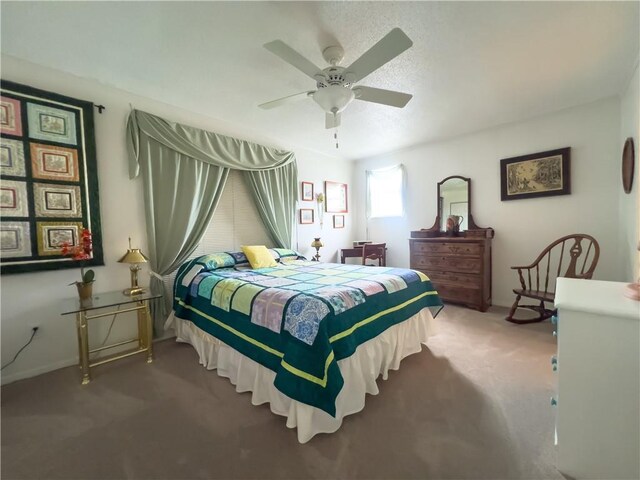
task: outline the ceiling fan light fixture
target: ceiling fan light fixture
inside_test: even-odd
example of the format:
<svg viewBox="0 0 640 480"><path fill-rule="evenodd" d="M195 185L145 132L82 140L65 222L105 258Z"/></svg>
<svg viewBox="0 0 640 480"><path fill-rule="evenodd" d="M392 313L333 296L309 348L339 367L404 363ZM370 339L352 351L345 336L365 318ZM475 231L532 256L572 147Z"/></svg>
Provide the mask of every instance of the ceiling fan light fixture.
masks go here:
<svg viewBox="0 0 640 480"><path fill-rule="evenodd" d="M331 85L320 89L313 94L314 101L326 112L330 112L337 113L342 111L350 102L354 100L355 96L354 92L351 89L335 85Z"/></svg>

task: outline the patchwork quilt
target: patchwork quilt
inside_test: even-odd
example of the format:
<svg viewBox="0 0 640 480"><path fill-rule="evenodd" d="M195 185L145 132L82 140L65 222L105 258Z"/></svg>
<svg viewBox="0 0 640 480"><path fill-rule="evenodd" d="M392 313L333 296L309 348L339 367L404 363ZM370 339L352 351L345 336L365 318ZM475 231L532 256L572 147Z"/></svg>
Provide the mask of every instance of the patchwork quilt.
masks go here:
<svg viewBox="0 0 640 480"><path fill-rule="evenodd" d="M273 249L272 253L279 262L277 267L251 270L243 253L218 253L191 260L180 267L174 284L174 308L176 316L189 321L243 354L276 373L275 386L287 396L335 415L335 400L344 383L336 361L352 355L358 346L383 332L388 328L409 318L424 308L429 308L435 317L443 306L428 277L420 272L406 269L312 262L303 260L292 250Z"/></svg>

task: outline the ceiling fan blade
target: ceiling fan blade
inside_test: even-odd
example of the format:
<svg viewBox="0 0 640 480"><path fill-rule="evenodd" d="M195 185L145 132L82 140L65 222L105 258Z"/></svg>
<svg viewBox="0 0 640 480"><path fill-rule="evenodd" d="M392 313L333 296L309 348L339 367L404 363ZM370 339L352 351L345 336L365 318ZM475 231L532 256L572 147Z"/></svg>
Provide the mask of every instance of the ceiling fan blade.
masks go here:
<svg viewBox="0 0 640 480"><path fill-rule="evenodd" d="M325 122L325 128L328 129L339 127L341 123L341 113L334 114L332 113L326 113Z"/></svg>
<svg viewBox="0 0 640 480"><path fill-rule="evenodd" d="M292 95L275 100L258 105L261 109L271 109L280 106L284 104L303 99L309 97L310 94L314 93L314 91L307 92L303 92Z"/></svg>
<svg viewBox="0 0 640 480"><path fill-rule="evenodd" d="M356 99L370 102L402 108L407 104L413 95L400 92L362 86L358 86L353 89L356 94Z"/></svg>
<svg viewBox="0 0 640 480"><path fill-rule="evenodd" d="M286 44L280 40L276 40L263 45L262 46L285 61L315 80L316 75L322 75L322 70Z"/></svg>
<svg viewBox="0 0 640 480"><path fill-rule="evenodd" d="M355 82L358 82L412 46L413 42L409 38L400 28L394 28L384 37L347 68L346 71L355 74Z"/></svg>

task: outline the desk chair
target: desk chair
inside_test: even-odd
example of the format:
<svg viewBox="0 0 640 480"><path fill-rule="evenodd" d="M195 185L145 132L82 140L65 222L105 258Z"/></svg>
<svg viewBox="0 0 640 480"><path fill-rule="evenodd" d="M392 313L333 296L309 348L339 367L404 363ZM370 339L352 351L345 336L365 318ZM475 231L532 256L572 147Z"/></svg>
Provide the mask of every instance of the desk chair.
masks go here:
<svg viewBox="0 0 640 480"><path fill-rule="evenodd" d="M377 261L379 266L386 266L386 243L372 243L363 245L362 265L373 265L372 261Z"/></svg>

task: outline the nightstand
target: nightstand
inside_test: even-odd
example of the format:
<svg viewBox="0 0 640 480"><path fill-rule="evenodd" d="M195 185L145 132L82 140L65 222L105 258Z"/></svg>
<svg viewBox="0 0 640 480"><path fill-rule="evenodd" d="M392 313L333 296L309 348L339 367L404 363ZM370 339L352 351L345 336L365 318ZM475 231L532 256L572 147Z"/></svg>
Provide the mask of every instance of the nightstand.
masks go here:
<svg viewBox="0 0 640 480"><path fill-rule="evenodd" d="M159 295L146 292L133 296L124 295L121 291L97 294L89 299L81 301L77 298L67 300L63 307L62 315L75 314L78 338L79 362L82 373L82 385L90 383L90 368L133 355L146 352L147 364L153 361L152 338L153 333L151 316L149 310L149 300L162 297ZM137 338L127 340L93 349L90 349L88 337L88 320L111 316L137 311L138 333ZM137 348L102 359L91 360L90 356L95 353L128 344L137 342Z"/></svg>

